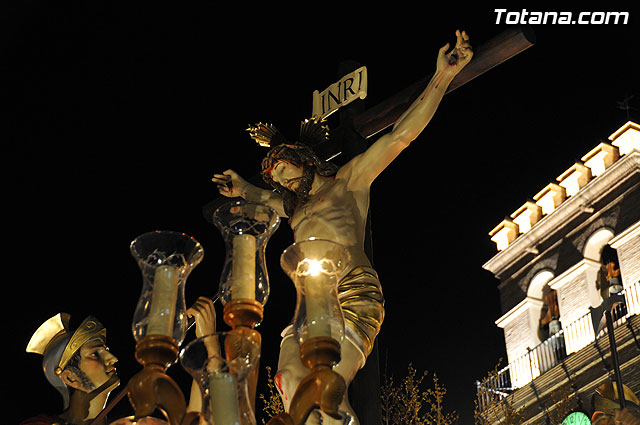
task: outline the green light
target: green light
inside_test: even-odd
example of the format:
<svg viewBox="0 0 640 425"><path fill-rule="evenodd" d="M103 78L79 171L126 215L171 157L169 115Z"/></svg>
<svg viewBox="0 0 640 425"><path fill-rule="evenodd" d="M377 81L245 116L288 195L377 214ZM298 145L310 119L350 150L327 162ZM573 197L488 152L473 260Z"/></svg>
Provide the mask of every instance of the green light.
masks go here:
<svg viewBox="0 0 640 425"><path fill-rule="evenodd" d="M591 425L591 420L587 415L582 412L575 412L570 414L563 420L562 425Z"/></svg>

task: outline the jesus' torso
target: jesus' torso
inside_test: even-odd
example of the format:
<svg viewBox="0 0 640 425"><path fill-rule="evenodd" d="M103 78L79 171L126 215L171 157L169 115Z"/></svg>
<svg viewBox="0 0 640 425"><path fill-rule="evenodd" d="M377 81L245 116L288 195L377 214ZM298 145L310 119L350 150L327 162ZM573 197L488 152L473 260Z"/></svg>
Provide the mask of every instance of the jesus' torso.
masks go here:
<svg viewBox="0 0 640 425"><path fill-rule="evenodd" d="M316 179L322 179L322 186L303 203L298 206L289 221L296 242L311 238L331 240L344 246L351 255L351 267L366 265L371 265L364 251L364 242L366 221L369 202L369 191L365 189L353 190L349 188L348 179L340 177L340 173L335 177L326 178L316 175Z"/></svg>

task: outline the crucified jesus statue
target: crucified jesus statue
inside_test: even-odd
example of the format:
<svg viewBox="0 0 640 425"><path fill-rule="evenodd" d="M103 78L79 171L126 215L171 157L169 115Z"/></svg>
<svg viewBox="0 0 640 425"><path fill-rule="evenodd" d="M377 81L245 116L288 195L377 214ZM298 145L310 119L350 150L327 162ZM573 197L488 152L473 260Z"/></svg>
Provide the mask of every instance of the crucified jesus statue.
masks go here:
<svg viewBox="0 0 640 425"><path fill-rule="evenodd" d="M471 60L473 52L466 32L456 31L456 45L451 51L449 42L439 50L436 63L436 71L426 88L395 123L391 131L378 139L364 152L356 156L340 167L319 159L309 147L303 144L281 144L272 148L262 162L262 177L276 189L272 191L259 188L249 183L231 169L214 175L212 181L216 183L221 194L228 197L241 197L249 201L263 203L271 207L282 217L287 217L296 242L313 238L330 240L344 246L350 254L351 264L347 267L349 271L338 285L339 300L343 310L346 325L345 338L342 344L342 359L334 370L342 375L348 385L366 361L384 318L384 301L381 286L377 275L364 251L365 228L368 213L370 186L379 174L405 149L417 138L432 118L451 81ZM275 383L287 410L298 384L310 371L300 362L298 345L291 326L284 331ZM358 423L346 396L339 409ZM324 416L321 423L349 423L347 419L343 422ZM312 414L307 423L314 422Z"/></svg>

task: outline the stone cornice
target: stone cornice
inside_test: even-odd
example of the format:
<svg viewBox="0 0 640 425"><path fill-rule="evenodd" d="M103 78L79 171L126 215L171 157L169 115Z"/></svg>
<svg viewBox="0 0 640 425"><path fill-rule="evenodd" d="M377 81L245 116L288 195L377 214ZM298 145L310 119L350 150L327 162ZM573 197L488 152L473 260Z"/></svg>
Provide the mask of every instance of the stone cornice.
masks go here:
<svg viewBox="0 0 640 425"><path fill-rule="evenodd" d="M529 231L517 237L514 241L483 265L483 268L497 275L508 267L528 254L543 241L551 237L559 229L580 215L589 212L592 205L604 196L613 191L623 184L635 174L640 173L640 152L633 150L619 159L600 175L592 180L577 193L564 201L552 212L533 225Z"/></svg>

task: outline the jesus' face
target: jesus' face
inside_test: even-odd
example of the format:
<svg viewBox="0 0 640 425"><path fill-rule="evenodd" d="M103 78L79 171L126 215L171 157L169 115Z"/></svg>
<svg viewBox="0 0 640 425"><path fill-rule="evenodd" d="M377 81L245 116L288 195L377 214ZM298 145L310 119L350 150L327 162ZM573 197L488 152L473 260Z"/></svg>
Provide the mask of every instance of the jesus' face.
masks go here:
<svg viewBox="0 0 640 425"><path fill-rule="evenodd" d="M271 174L272 179L287 189L296 192L300 187L304 179L302 167L297 166L287 161L278 161L272 169Z"/></svg>

